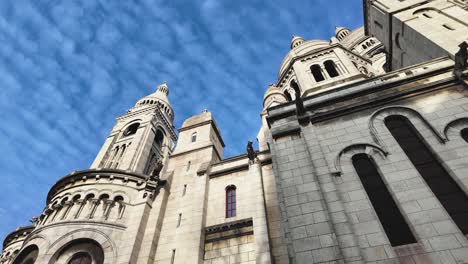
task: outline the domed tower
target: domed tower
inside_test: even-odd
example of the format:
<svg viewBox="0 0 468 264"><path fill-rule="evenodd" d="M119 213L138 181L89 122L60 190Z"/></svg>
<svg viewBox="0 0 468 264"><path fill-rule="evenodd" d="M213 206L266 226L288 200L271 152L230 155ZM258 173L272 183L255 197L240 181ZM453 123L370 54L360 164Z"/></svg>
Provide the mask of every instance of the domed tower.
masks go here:
<svg viewBox="0 0 468 264"><path fill-rule="evenodd" d="M350 57L354 56L362 60L363 64L370 64L370 61L344 48L338 43L330 43L330 41L320 40L310 40L306 41L301 37L293 36L290 45L291 49L285 57L281 64L278 76L277 88L282 91L288 101L293 100L295 95L291 86L291 82L296 82L299 87L301 92L301 96L305 96L349 82L361 80L368 77L360 72ZM348 31L343 28L338 32L341 37L345 37Z"/></svg>
<svg viewBox="0 0 468 264"><path fill-rule="evenodd" d="M293 91L285 90L283 93L275 84L270 84L264 95L263 100L263 110L261 113L262 125L257 135L257 138L259 146L259 150L262 151L269 149L269 133L270 133L268 125L266 118L267 114L267 109L287 102L289 100L290 102L295 95Z"/></svg>
<svg viewBox="0 0 468 264"><path fill-rule="evenodd" d="M32 219L36 225L22 232L16 231L5 240L7 252L12 251L16 253L12 264L36 263L94 263L98 264L131 263L150 263L155 253L159 232L156 225L162 221L168 194L167 189L172 178L165 173L166 162L173 148L176 137L173 127L174 114L168 99L169 89L167 84L161 84L154 93L142 98L124 115L117 118L116 123L89 170L74 171L60 179L53 185L47 196L45 209L40 216ZM14 251L21 247L20 252Z"/></svg>
<svg viewBox="0 0 468 264"><path fill-rule="evenodd" d="M136 173L150 174L158 159L163 159L168 156L174 144L176 137L173 126L174 114L168 99L169 91L168 85L164 83L159 86L155 92L138 100L133 108L132 108L124 115L117 118L117 122L93 163L91 168L103 168L129 170Z"/></svg>

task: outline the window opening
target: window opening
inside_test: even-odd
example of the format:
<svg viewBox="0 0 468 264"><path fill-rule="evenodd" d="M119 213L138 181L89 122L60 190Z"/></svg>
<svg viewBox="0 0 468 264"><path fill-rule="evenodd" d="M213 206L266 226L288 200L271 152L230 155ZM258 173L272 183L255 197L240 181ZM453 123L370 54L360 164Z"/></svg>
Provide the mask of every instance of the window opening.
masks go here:
<svg viewBox="0 0 468 264"><path fill-rule="evenodd" d="M191 137L191 141L192 143L196 142L197 138L197 132L194 132Z"/></svg>
<svg viewBox="0 0 468 264"><path fill-rule="evenodd" d="M452 218L455 223L461 230L464 234L468 234L468 203L468 198L431 151L425 141L407 118L402 116L390 116L385 119L385 125L403 150L432 191Z"/></svg>
<svg viewBox="0 0 468 264"><path fill-rule="evenodd" d="M179 213L178 217L177 226L178 227L180 227L181 223L181 219L182 213Z"/></svg>
<svg viewBox="0 0 468 264"><path fill-rule="evenodd" d="M82 252L80 252L76 254L72 257L72 259L67 263L72 264L90 264L92 263L92 259L90 255L88 253Z"/></svg>
<svg viewBox="0 0 468 264"><path fill-rule="evenodd" d="M292 101L292 98L290 94L286 89L284 92L284 93L288 102Z"/></svg>
<svg viewBox="0 0 468 264"><path fill-rule="evenodd" d="M447 29L451 31L455 30L453 27L446 24L443 24L442 26Z"/></svg>
<svg viewBox="0 0 468 264"><path fill-rule="evenodd" d="M381 175L378 171L374 161L366 154L358 154L352 157L352 162L375 211L392 246L398 246L417 242L395 202L382 179Z"/></svg>
<svg viewBox="0 0 468 264"><path fill-rule="evenodd" d="M321 71L321 67L318 65L312 65L310 68L316 82L320 82L324 80L326 80L325 79Z"/></svg>
<svg viewBox="0 0 468 264"><path fill-rule="evenodd" d="M176 249L173 249L172 251L171 260L171 264L173 264L175 259L175 257Z"/></svg>
<svg viewBox="0 0 468 264"><path fill-rule="evenodd" d="M464 140L468 143L468 128L465 128L461 130L461 135Z"/></svg>
<svg viewBox="0 0 468 264"><path fill-rule="evenodd" d="M140 123L135 123L133 124L128 127L127 128L124 132L123 134L125 137L128 136L135 134L138 129L140 125Z"/></svg>
<svg viewBox="0 0 468 264"><path fill-rule="evenodd" d="M236 187L232 185L233 186L228 186L226 189L226 218L233 217L237 216L236 215Z"/></svg>
<svg viewBox="0 0 468 264"><path fill-rule="evenodd" d="M325 68L330 77L334 77L339 76L339 74L336 68L336 66L334 62L330 60L328 60L324 62L324 64Z"/></svg>

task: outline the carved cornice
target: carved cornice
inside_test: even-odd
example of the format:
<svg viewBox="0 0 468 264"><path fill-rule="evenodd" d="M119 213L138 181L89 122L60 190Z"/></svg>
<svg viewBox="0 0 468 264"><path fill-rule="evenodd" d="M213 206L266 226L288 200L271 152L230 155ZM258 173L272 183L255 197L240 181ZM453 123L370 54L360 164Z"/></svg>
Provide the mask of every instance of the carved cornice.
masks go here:
<svg viewBox="0 0 468 264"><path fill-rule="evenodd" d="M79 171L75 171L63 177L56 182L52 187L49 192L47 196L47 203L49 203L56 194L62 190L66 185L79 181L86 181L93 178L96 179L101 179L105 178L112 181L118 179L124 182L134 182L137 186L146 187L153 189L150 183L148 175L140 174L129 171L118 170L118 169L99 168L97 169L91 169ZM164 184L166 181L157 180L152 184L156 187Z"/></svg>
<svg viewBox="0 0 468 264"><path fill-rule="evenodd" d="M205 228L205 234L212 234L216 233L229 231L235 229L240 229L238 228L253 226L253 222L252 218L245 218L247 219L243 219L235 221L225 223L211 226Z"/></svg>
<svg viewBox="0 0 468 264"><path fill-rule="evenodd" d="M21 238L25 239L35 228L35 226L34 225L29 225L31 226L18 227L13 231L6 236L3 242L3 249L5 249L8 245L17 241Z"/></svg>

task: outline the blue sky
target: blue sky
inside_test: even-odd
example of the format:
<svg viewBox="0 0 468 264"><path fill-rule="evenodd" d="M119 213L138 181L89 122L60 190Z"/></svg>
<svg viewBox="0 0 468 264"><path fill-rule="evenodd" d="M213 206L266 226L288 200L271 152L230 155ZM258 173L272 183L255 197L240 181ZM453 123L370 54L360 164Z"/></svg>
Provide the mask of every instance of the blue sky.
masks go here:
<svg viewBox="0 0 468 264"><path fill-rule="evenodd" d="M307 39L329 39L338 24L352 29L362 25L362 0L309 0L269 1L247 0L232 1L210 0L124 0L15 0L0 2L0 121L1 176L0 195L0 240L17 226L26 225L31 217L39 215L44 207L47 192L56 180L72 171L88 168L114 124L115 117L124 113L141 97L153 92L159 83L167 81L170 88L170 98L176 117L175 126L179 127L184 119L207 108L213 113L226 144L225 157L244 152L246 140L254 140L259 128L263 94L268 84L275 82L279 64L288 51L292 34L298 34Z"/></svg>

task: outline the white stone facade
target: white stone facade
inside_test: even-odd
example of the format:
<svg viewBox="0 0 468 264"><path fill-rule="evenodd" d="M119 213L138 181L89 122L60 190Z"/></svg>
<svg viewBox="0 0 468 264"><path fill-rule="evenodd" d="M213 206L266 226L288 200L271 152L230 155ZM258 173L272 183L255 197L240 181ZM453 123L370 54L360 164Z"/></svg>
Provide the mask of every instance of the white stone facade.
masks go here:
<svg viewBox="0 0 468 264"><path fill-rule="evenodd" d="M453 46L466 39L468 35L463 28L456 36L449 34L441 49L448 52L416 50L417 45L436 45L440 38L415 26L414 20L404 16L413 12L420 1L365 1L366 26L354 30L338 27L330 41L314 40L308 41L298 36L293 37L289 51L280 66L277 82L269 86L263 98L262 125L257 137L260 150L227 158L223 157L224 142L212 114L207 111L187 119L176 134L173 126L174 112L168 99L169 87L164 83L152 94L138 100L133 108L117 120L90 169L72 172L57 181L49 192L45 209L32 226L18 228L5 238L0 264L94 263L144 263L148 264L201 263L205 264L260 263L397 263L409 264L436 263L468 263L468 97L467 64L462 51L457 55ZM405 51L411 60L398 60L398 51L388 49L394 33L406 27L416 29ZM438 1L423 3L443 12L465 15L467 5L460 1ZM421 142L418 149L409 149L398 137L402 127L390 128L390 120L409 123L406 137L415 135L407 145ZM382 32L378 32L370 21L387 18L391 12L398 27L389 28L388 22L382 21ZM420 164L412 153L431 160L431 164ZM369 162L365 170L356 160ZM435 165L439 167L424 171L424 166ZM388 72L389 57L392 69L405 68Z"/></svg>

